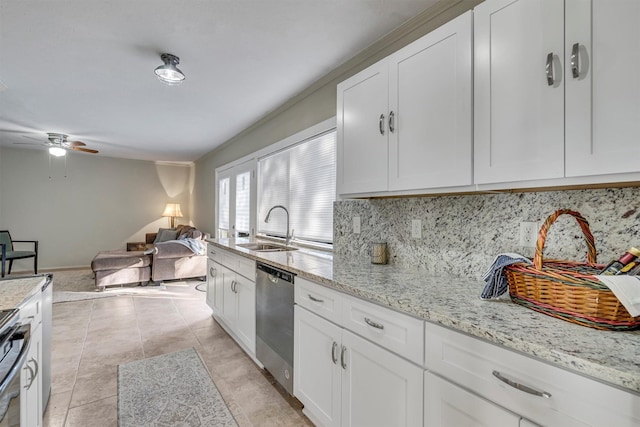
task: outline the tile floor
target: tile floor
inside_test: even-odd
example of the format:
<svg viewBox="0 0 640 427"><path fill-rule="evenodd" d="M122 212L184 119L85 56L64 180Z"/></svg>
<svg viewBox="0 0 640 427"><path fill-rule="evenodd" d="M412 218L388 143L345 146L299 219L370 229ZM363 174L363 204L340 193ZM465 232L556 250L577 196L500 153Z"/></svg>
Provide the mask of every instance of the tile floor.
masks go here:
<svg viewBox="0 0 640 427"><path fill-rule="evenodd" d="M192 347L196 349L205 363L215 383L240 426L308 426L313 425L301 413L299 402L286 394L281 387L273 384L273 379L257 367L252 361L211 317L211 311L205 302L205 293L194 290L196 283L177 282L175 286L168 283L166 295L158 297L123 296L53 304L52 364L52 394L45 414L44 427L96 427L117 425L117 364Z"/></svg>

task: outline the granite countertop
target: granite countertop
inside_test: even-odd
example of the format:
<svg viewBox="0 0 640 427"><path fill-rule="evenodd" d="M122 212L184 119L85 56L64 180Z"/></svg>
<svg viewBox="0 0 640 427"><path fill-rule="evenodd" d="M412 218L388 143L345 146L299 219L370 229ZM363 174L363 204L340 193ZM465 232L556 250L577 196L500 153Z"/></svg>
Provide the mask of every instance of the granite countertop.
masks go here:
<svg viewBox="0 0 640 427"><path fill-rule="evenodd" d="M315 251L303 249L284 252L255 252L235 245L250 241L246 239L211 239L210 243L241 255L285 269L307 279L405 313L488 341L583 375L621 387L640 394L640 331L622 332L600 331L553 318L512 303L509 299L482 300L478 297L485 283L474 279L425 275L424 270L403 268L391 265L376 265L336 259Z"/></svg>
<svg viewBox="0 0 640 427"><path fill-rule="evenodd" d="M30 277L16 278L6 278L0 281L0 310L12 309L18 307L22 302L38 292L46 280L46 276L28 276Z"/></svg>

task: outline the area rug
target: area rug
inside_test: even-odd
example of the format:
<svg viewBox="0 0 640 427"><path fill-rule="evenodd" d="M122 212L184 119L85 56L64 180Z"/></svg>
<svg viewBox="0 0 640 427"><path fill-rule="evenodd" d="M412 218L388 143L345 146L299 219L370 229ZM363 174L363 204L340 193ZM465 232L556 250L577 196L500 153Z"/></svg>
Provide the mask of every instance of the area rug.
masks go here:
<svg viewBox="0 0 640 427"><path fill-rule="evenodd" d="M68 270L53 271L53 304L57 303L119 296L129 296L166 297L185 299L189 299L201 297L197 291L204 291L203 282L197 279L191 280L167 281L161 286L138 286L134 284L107 287L104 291L96 290L92 269L75 269Z"/></svg>
<svg viewBox="0 0 640 427"><path fill-rule="evenodd" d="M237 426L236 422L196 351L192 348L124 364L118 366L118 427L167 426Z"/></svg>

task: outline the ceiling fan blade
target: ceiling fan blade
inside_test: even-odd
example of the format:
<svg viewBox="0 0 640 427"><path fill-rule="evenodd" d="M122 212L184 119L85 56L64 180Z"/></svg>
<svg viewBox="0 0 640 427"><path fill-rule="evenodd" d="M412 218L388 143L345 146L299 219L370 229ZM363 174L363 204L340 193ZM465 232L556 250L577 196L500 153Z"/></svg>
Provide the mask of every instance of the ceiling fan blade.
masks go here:
<svg viewBox="0 0 640 427"><path fill-rule="evenodd" d="M97 150L86 148L74 146L75 147L71 147L71 149L78 151L95 154L99 153L99 151Z"/></svg>
<svg viewBox="0 0 640 427"><path fill-rule="evenodd" d="M13 142L14 145L27 145L38 146L42 146L43 144L42 142L38 143L32 142Z"/></svg>
<svg viewBox="0 0 640 427"><path fill-rule="evenodd" d="M70 146L68 147L83 147L87 145L83 142L79 141L69 141L66 143Z"/></svg>

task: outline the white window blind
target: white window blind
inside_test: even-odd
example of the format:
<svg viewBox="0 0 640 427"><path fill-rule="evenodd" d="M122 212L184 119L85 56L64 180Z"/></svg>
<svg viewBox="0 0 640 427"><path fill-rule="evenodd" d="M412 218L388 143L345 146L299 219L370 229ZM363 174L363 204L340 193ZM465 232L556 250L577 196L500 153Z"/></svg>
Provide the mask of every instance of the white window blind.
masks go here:
<svg viewBox="0 0 640 427"><path fill-rule="evenodd" d="M295 238L319 242L333 242L333 203L336 197L336 132L334 130L309 139L282 151L260 159L258 163L259 176L258 183L259 200L258 221L260 233L284 237L286 232L286 216L283 210L274 210L268 224L263 221L270 208L276 205L284 205L290 212L290 228L295 231Z"/></svg>
<svg viewBox="0 0 640 427"><path fill-rule="evenodd" d="M235 198L236 208L235 212L236 216L236 233L245 233L249 234L250 228L250 176L251 172L247 172L236 175L236 196Z"/></svg>
<svg viewBox="0 0 640 427"><path fill-rule="evenodd" d="M226 237L229 229L229 202L230 190L229 186L230 182L230 178L219 179L218 204L218 221L219 237Z"/></svg>

